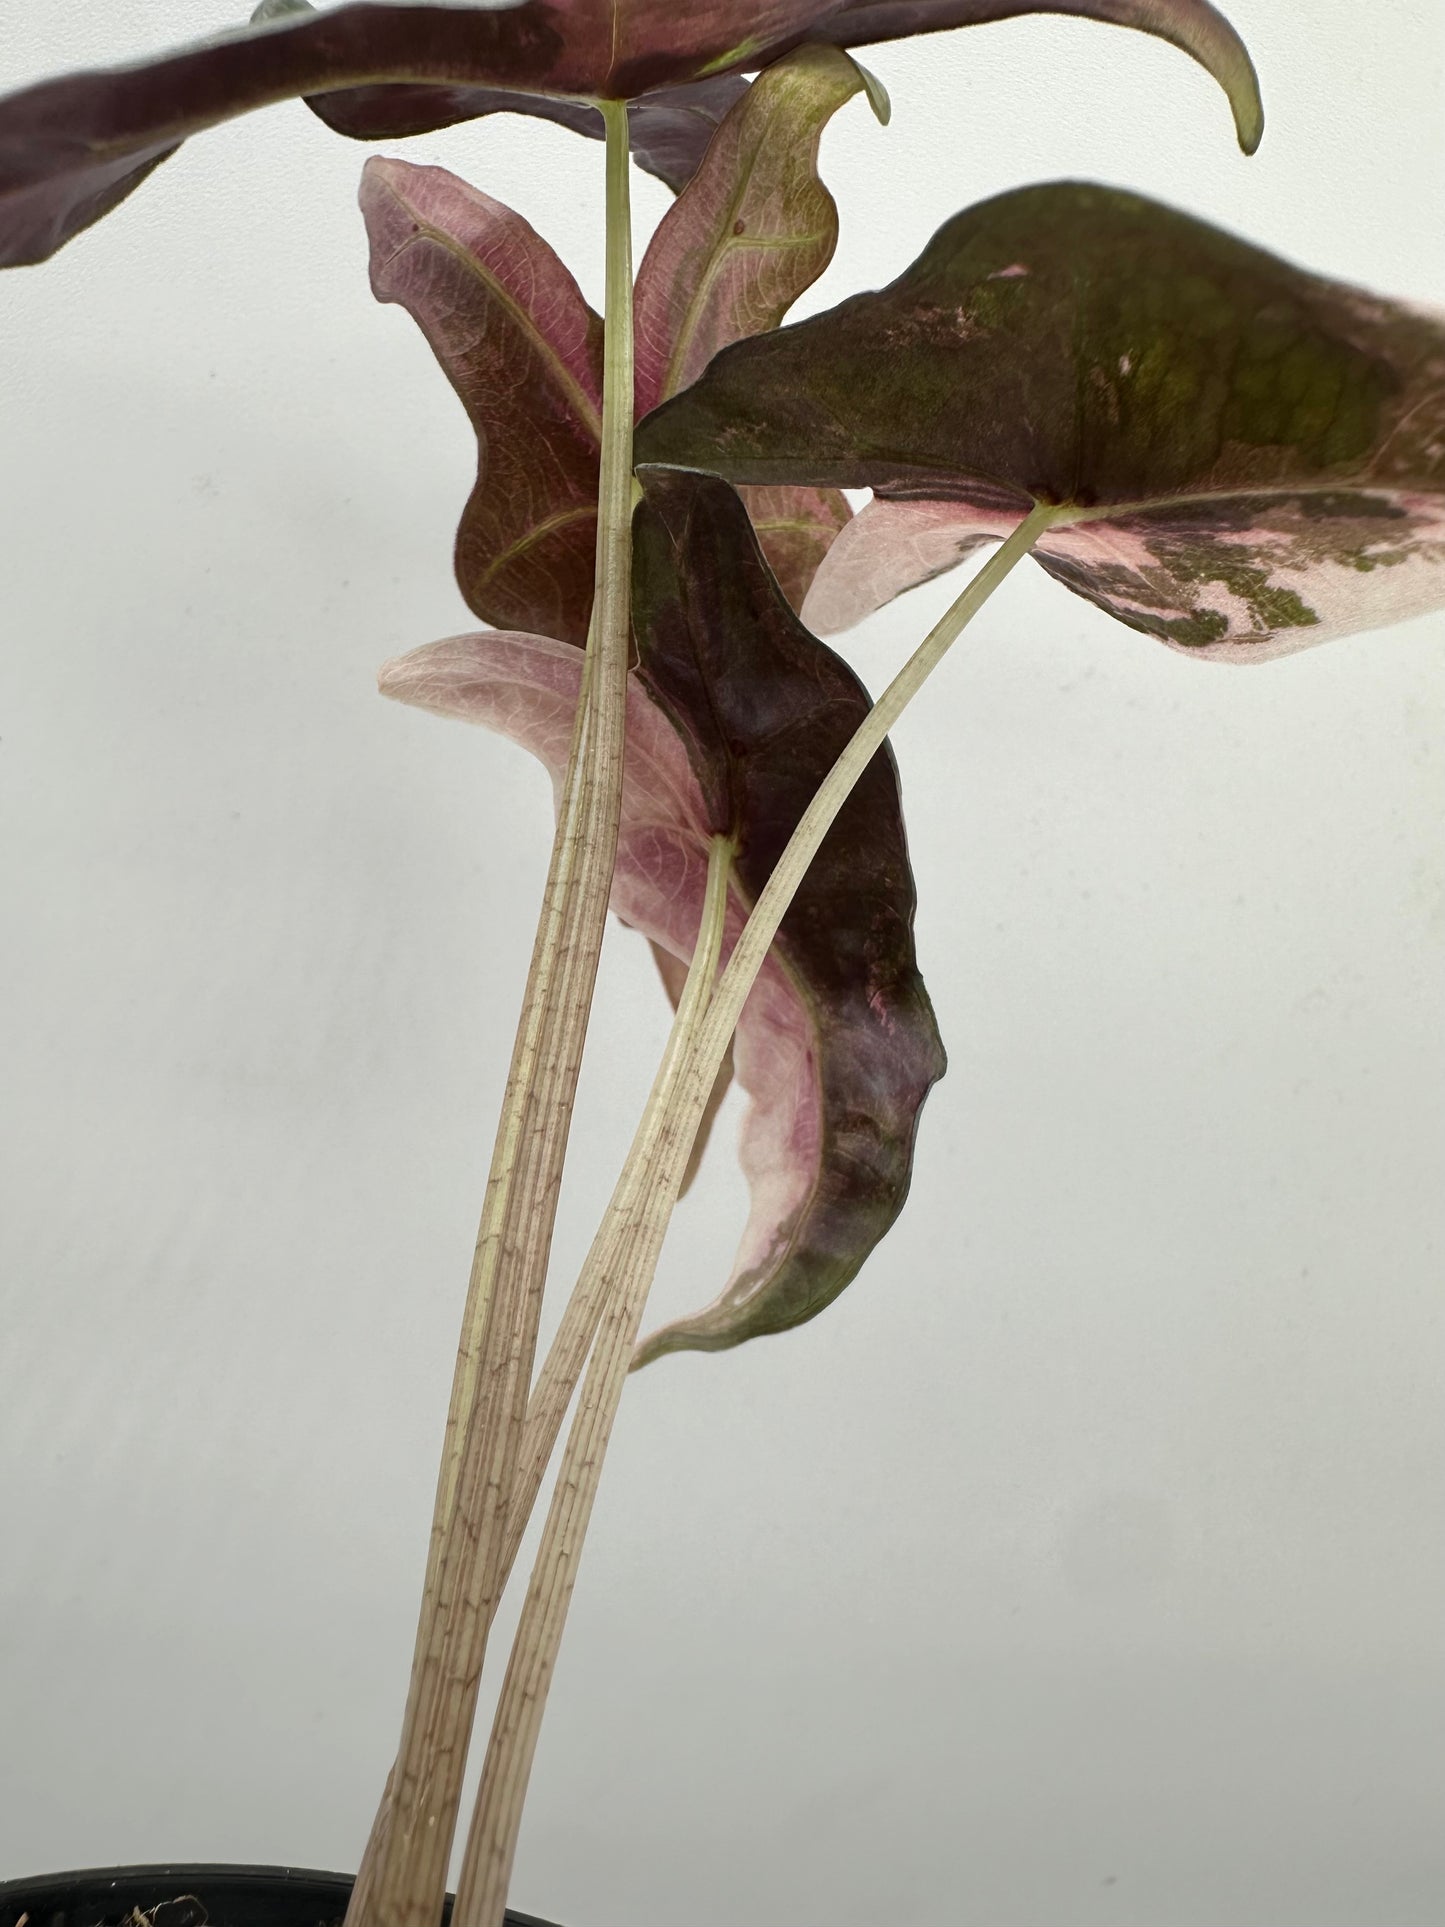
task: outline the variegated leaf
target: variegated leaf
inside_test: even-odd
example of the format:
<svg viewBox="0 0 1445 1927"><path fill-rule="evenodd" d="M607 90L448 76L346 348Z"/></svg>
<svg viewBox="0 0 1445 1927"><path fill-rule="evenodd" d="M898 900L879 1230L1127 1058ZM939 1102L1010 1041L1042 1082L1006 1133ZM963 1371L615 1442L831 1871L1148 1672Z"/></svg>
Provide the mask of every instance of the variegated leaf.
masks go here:
<svg viewBox="0 0 1445 1927"><path fill-rule="evenodd" d="M1008 193L949 221L899 281L796 326L726 349L692 388L657 411L639 432L640 458L698 463L741 483L873 486L878 497L832 544L805 604L818 629L837 629L1015 526L1036 500L1067 510L1035 552L1045 569L1122 620L1183 650L1234 660L1259 660L1445 604L1445 325L1439 317L1314 276L1187 216L1118 190L1069 183Z"/></svg>
<svg viewBox="0 0 1445 1927"><path fill-rule="evenodd" d="M771 957L799 998L796 1009L775 1004L764 1024L738 1028L737 1078L756 1098L742 1147L754 1208L731 1278L714 1304L653 1334L639 1349L639 1363L675 1348L718 1349L805 1321L838 1295L897 1216L907 1194L918 1112L945 1059L912 950L914 895L892 756L885 748L867 769L815 858L779 930ZM853 672L805 630L777 589L739 500L722 482L695 473L640 469L645 499L635 525L634 610L640 678L679 731L704 799L709 827L735 836L737 891L755 899L809 800L871 705Z"/></svg>

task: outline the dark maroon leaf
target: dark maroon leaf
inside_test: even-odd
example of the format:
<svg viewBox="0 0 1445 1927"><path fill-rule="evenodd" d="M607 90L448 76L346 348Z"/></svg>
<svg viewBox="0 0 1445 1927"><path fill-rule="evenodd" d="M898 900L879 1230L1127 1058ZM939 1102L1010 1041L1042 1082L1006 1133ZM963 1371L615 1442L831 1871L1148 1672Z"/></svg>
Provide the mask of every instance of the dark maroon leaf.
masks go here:
<svg viewBox="0 0 1445 1927"><path fill-rule="evenodd" d="M84 71L41 82L0 101L0 266L42 260L137 186L147 169L194 132L245 112L292 96L384 78L448 85L529 86L562 56L562 43L538 0L507 10L356 4L317 14L287 13L158 57L111 69Z"/></svg>
<svg viewBox="0 0 1445 1927"><path fill-rule="evenodd" d="M912 950L913 892L893 758L885 748L869 766L825 841L780 928L773 952L799 1000L785 1023L738 1029L735 1069L745 1090L775 1090L786 1066L789 1090L775 1096L743 1145L755 1208L732 1278L712 1307L654 1333L639 1349L639 1363L675 1349L719 1349L806 1321L836 1297L895 1219L907 1195L918 1112L945 1059ZM641 682L681 735L702 793L708 830L735 837L737 888L755 900L812 795L870 707L868 694L847 667L803 628L772 579L741 503L725 483L687 472L646 467L638 473L645 499L635 524L634 619Z"/></svg>
<svg viewBox="0 0 1445 1927"><path fill-rule="evenodd" d="M639 431L639 459L697 463L739 482L872 486L879 496L832 544L806 605L820 626L838 627L1016 525L1036 500L1068 509L1035 552L1049 572L1133 626L1198 653L1257 660L1445 602L1445 331L1442 319L1314 276L1184 215L1117 190L1065 183L1008 194L955 217L897 282L808 321L725 349L693 387L654 413Z"/></svg>
<svg viewBox="0 0 1445 1927"><path fill-rule="evenodd" d="M741 74L733 73L679 84L639 96L629 103L630 146L635 161L679 193L692 179L716 130L733 106L748 92L749 84Z"/></svg>
<svg viewBox="0 0 1445 1927"><path fill-rule="evenodd" d="M62 134L48 135L28 153L8 147L0 125L0 267L35 265L48 259L78 233L104 217L129 196L155 168L177 151L180 141L163 141L126 149L102 160L73 146Z"/></svg>
<svg viewBox="0 0 1445 1927"><path fill-rule="evenodd" d="M681 122L652 97L658 90L758 70L807 40L825 38L843 47L1034 11L1072 13L1133 26L1176 42L1204 63L1229 93L1244 146L1257 144L1260 112L1253 73L1239 39L1206 0L905 0L848 6L833 0L476 0L465 6L396 4L396 0L356 0L318 13L288 4L248 27L131 65L60 76L0 100L0 266L38 262L119 202L157 161L192 133L284 98L353 94L334 114L352 132L392 133L448 123L471 94L488 102L574 124L576 99L647 99L640 150L670 182L682 179L706 132L688 118L713 119L721 100L692 98ZM388 104L373 90L398 86L423 92Z"/></svg>

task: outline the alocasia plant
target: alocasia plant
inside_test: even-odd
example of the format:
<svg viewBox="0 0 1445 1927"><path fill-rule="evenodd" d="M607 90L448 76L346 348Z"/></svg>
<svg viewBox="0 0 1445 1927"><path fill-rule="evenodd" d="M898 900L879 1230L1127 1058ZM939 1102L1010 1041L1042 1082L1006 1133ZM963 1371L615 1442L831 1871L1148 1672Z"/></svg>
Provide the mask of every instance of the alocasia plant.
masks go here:
<svg viewBox="0 0 1445 1927"><path fill-rule="evenodd" d="M293 95L348 137L386 140L500 112L530 113L607 140L606 319L523 215L439 168L374 159L362 187L375 294L414 315L477 430L479 472L455 542L458 586L488 631L417 649L383 671L388 696L502 730L538 755L554 779L558 831L474 1261L402 1740L352 1900L351 1927L433 1927L440 1911L488 1630L569 1403L582 1386L498 1708L457 1892L456 1927L497 1927L504 1903L528 1774L607 1439L628 1369L677 1348L715 1350L810 1320L848 1284L904 1205L920 1108L945 1059L913 950L914 889L887 730L993 588L1026 555L1110 613L1191 653L1253 660L1445 601L1445 328L1439 319L1312 276L1139 196L1080 184L1023 189L957 215L892 286L788 327L783 316L832 258L838 215L816 167L822 128L856 92L887 102L848 47L1030 13L1070 14L1141 30L1184 48L1222 83L1247 152L1262 130L1253 67L1232 28L1206 0L532 0L453 6L265 0L250 26L137 65L43 82L0 102L0 264L39 262L118 205L193 132ZM607 904L662 952L678 1014L648 1107L551 1352L533 1378L542 1284ZM637 1344L652 1269L734 1030L752 1214L716 1303ZM877 702L819 638L998 539L999 546ZM678 192L632 281L628 179L632 158ZM842 489L874 491L855 517Z"/></svg>

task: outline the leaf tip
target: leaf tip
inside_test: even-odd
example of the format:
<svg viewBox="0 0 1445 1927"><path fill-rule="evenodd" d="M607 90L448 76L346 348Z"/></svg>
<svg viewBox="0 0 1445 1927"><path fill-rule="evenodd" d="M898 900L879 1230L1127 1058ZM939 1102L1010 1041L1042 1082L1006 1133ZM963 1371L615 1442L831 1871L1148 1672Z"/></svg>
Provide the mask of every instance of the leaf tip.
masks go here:
<svg viewBox="0 0 1445 1927"><path fill-rule="evenodd" d="M878 123L883 126L889 125L892 115L891 99L886 87L880 78L860 62L855 60L854 64L859 74L866 97Z"/></svg>
<svg viewBox="0 0 1445 1927"><path fill-rule="evenodd" d="M1252 156L1260 146L1264 131L1264 109L1258 74L1246 45L1237 32L1221 17L1218 32L1204 49L1188 46L1213 73L1226 94L1232 111L1239 147L1246 156Z"/></svg>
<svg viewBox="0 0 1445 1927"><path fill-rule="evenodd" d="M381 665L377 673L377 689L382 696L391 700L408 701L408 689L415 676L415 666L407 655L390 658Z"/></svg>
<svg viewBox="0 0 1445 1927"><path fill-rule="evenodd" d="M1231 96L1239 145L1245 156L1253 156L1261 145L1265 125L1263 103L1252 65L1248 68L1250 85Z"/></svg>

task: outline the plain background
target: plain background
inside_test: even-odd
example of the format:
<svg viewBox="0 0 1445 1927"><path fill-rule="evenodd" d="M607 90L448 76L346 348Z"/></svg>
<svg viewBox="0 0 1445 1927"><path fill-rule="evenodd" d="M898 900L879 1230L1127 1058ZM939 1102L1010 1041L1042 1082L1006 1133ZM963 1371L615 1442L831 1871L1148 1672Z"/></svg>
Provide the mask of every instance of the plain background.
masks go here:
<svg viewBox="0 0 1445 1927"><path fill-rule="evenodd" d="M668 1359L631 1384L537 1761L515 1902L573 1927L1435 1927L1445 1912L1445 1360L1440 1307L1445 1081L1445 619L1426 620L1244 672L1173 656L1021 570L896 734L922 902L918 943L952 1061L925 1114L910 1208L853 1289L816 1324L727 1356ZM471 625L449 577L449 544L475 459L464 419L406 315L370 302L354 187L363 155L292 104L198 139L114 219L0 289L4 1206L0 1293L0 1874L178 1856L353 1868L395 1742L463 1279L551 827L545 780L510 746L377 700L373 672L387 655ZM803 312L893 276L956 207L1034 178L1098 177L1183 205L1316 268L1416 300L1445 300L1444 18L1435 0L1233 0L1262 74L1271 124L1257 159L1240 157L1214 84L1162 42L1095 25L1038 18L875 51L896 108L886 132L855 101L824 140L844 240ZM569 1282L642 1099L666 1016L639 941L610 937L555 1271ZM503 118L390 149L452 166L527 213L599 296L601 148L539 124ZM0 46L3 82L150 49L229 22L226 0L114 0L105 8L10 7ZM744 1217L731 1115L668 1244L654 1309L677 1312L713 1296ZM844 642L876 688L958 584L920 590ZM639 238L667 197L638 182Z"/></svg>

